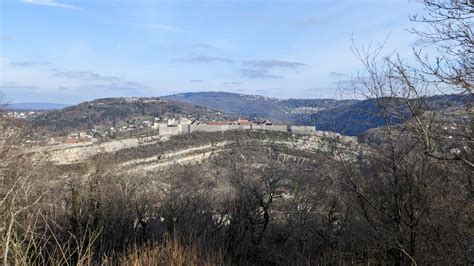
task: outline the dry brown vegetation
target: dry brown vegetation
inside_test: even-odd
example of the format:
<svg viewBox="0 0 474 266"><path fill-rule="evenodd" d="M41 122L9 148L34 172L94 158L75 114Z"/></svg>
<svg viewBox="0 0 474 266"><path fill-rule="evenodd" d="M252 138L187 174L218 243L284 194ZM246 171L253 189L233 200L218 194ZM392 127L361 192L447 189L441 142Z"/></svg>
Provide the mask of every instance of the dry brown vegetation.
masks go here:
<svg viewBox="0 0 474 266"><path fill-rule="evenodd" d="M463 264L468 259L469 237L472 233L470 218L472 214L470 176L458 161L443 163L424 154L421 146L401 141L409 136L401 134L395 149L387 143L354 156L344 157L350 146L334 145L334 151L311 153L290 150L273 143L259 145L255 142L241 142L226 152L195 165L179 165L143 175L126 175L114 170L114 157L97 157L86 163L85 170L77 172L73 168L51 171L52 166L39 164L32 167L10 165L3 174L25 186L6 184L2 188L17 187L16 197L6 190L2 190L3 198L12 199L8 205L2 203L2 214L6 223L2 226L2 247L7 261L13 264L111 264L139 265L148 264L211 265L218 264L301 264L374 263L431 264L441 262L448 264ZM340 160L332 159L334 154L342 155Z"/></svg>
<svg viewBox="0 0 474 266"><path fill-rule="evenodd" d="M135 157L134 152L153 154L153 147L126 150L110 156L96 156L82 167L54 167L47 161L35 161L23 154L18 143L22 138L21 128L7 119L1 118L0 155L0 256L4 265L59 264L90 265L94 264L115 265L213 265L217 264L298 265L336 264L425 265L464 265L473 263L474 219L471 109L469 101L461 115L467 116L468 126L458 123L452 131L443 129L453 121L443 113L426 112L422 97L433 81L464 93L472 92L472 76L458 77L459 73L469 75L468 62L455 60L457 53L451 54L449 67L440 78L434 79L440 72L415 72L396 57L379 58L381 49L372 50L354 49L366 69L356 89L375 100L384 123L370 145L359 147L341 145L335 138L329 151L305 152L283 148L274 142L243 142L243 138L262 136L249 133L222 135L190 135L185 138L213 137L229 138L237 144L223 152L195 165L181 165L140 175L131 175L118 172L114 164L121 161L116 156ZM472 2L424 0L427 7L443 11L472 9ZM402 123L392 123L400 104L410 107L411 119ZM441 27L432 34L445 34L445 30L456 31L456 27ZM448 16L448 19L461 20L465 16ZM422 21L435 25L439 22L435 19ZM466 37L472 42L472 32L468 29ZM472 49L460 52L472 55Z"/></svg>

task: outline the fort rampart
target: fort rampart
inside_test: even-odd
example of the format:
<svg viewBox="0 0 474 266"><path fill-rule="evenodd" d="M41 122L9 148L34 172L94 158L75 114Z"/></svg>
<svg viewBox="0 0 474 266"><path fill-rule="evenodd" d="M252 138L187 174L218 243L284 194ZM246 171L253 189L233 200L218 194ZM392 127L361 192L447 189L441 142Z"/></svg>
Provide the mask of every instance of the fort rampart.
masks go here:
<svg viewBox="0 0 474 266"><path fill-rule="evenodd" d="M216 132L234 130L262 130L271 131L286 132L296 134L316 134L317 132L315 126L300 126L278 125L210 125L202 124L198 125L186 124L180 124L173 126L167 126L165 125L158 127L159 135L172 135L185 134L195 132Z"/></svg>

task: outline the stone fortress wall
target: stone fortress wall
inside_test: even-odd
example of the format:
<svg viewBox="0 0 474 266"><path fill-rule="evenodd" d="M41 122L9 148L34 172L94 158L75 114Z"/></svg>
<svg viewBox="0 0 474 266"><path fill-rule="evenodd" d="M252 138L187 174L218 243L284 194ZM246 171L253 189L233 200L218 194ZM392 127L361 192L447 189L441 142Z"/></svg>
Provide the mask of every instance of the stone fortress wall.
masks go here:
<svg viewBox="0 0 474 266"><path fill-rule="evenodd" d="M168 119L167 122L155 123L153 127L158 130L158 136L169 136L183 134L187 134L195 132L219 132L235 130L255 130L274 131L302 135L312 135L322 137L334 138L343 141L356 143L358 141L353 137L343 135L339 133L326 131L318 131L315 126L278 125L273 124L267 120L259 123L250 121L246 119L241 119L234 121L213 121L206 123L208 124L194 123L198 120L193 121L185 118L186 119Z"/></svg>
<svg viewBox="0 0 474 266"><path fill-rule="evenodd" d="M198 132L217 132L221 131L238 130L242 130L251 129L250 125L190 125L189 132L185 132L183 133Z"/></svg>
<svg viewBox="0 0 474 266"><path fill-rule="evenodd" d="M159 135L172 135L185 134L195 132L217 132L235 130L259 130L274 131L291 133L296 134L316 134L316 128L313 126L300 126L278 125L216 125L198 124L200 125L186 124L172 125L174 126L162 125L158 126Z"/></svg>

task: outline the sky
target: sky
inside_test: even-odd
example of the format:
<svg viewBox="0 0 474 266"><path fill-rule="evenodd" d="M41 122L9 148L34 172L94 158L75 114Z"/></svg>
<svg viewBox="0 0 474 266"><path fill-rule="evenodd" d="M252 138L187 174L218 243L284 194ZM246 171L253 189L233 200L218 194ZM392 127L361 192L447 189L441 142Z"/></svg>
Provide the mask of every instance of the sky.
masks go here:
<svg viewBox="0 0 474 266"><path fill-rule="evenodd" d="M361 70L361 65L350 49L354 42L358 46L382 43L389 35L385 51L396 51L409 58L411 54L411 46L417 38L406 30L412 27L408 16L422 12L422 5L412 0L315 0L311 1L233 0L182 1L122 0L1 0L0 5L0 90L8 102L44 102L72 104L97 98L127 96L162 96L176 93L202 91L224 91L282 98L336 98L341 95L338 87Z"/></svg>

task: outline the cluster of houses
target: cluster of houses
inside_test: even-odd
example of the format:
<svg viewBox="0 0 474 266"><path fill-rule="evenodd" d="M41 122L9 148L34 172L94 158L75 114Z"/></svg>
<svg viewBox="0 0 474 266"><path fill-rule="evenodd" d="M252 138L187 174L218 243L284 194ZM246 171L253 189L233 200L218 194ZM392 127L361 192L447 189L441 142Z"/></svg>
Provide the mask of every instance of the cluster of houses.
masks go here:
<svg viewBox="0 0 474 266"><path fill-rule="evenodd" d="M86 132L80 132L78 133L72 133L70 134L66 137L61 137L51 138L48 143L48 145L66 144L70 144L89 143L94 142L95 140L91 134Z"/></svg>
<svg viewBox="0 0 474 266"><path fill-rule="evenodd" d="M11 111L6 113L6 117L14 118L19 119L25 119L33 117L38 115L42 112L36 111Z"/></svg>
<svg viewBox="0 0 474 266"><path fill-rule="evenodd" d="M326 109L327 108L321 107L296 107L298 108L294 108L289 111L285 112L287 113L296 114L311 114L319 112Z"/></svg>

